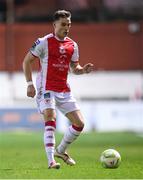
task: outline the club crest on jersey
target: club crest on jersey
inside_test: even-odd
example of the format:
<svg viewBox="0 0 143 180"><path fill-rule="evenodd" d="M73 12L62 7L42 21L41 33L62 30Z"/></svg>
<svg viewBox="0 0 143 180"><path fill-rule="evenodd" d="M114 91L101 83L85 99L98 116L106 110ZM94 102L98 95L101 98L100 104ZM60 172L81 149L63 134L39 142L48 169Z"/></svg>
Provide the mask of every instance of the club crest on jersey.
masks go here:
<svg viewBox="0 0 143 180"><path fill-rule="evenodd" d="M59 51L61 54L65 54L66 52L65 48L63 47L65 46L61 46L59 47Z"/></svg>

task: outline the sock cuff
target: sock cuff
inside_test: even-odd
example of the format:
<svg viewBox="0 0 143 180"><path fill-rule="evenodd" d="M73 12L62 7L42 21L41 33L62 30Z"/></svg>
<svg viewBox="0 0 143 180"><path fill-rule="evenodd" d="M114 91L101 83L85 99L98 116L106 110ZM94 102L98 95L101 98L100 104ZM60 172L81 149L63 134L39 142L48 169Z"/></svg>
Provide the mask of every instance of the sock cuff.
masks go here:
<svg viewBox="0 0 143 180"><path fill-rule="evenodd" d="M79 127L74 125L72 125L72 128L77 131L80 132L83 130L83 127Z"/></svg>
<svg viewBox="0 0 143 180"><path fill-rule="evenodd" d="M56 121L45 121L45 127L48 126L54 127L56 130Z"/></svg>

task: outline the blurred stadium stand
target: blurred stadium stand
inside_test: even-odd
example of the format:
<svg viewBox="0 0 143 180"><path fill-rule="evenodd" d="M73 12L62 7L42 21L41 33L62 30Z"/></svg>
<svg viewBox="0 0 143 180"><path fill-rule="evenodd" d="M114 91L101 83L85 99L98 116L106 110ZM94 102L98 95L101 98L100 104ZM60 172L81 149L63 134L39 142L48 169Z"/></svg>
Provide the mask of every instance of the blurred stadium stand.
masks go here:
<svg viewBox="0 0 143 180"><path fill-rule="evenodd" d="M80 55L80 61L81 65L91 61L95 65L96 71L92 74L77 76L70 74L69 79L73 92L78 100L86 120L86 124L85 131L93 130L104 131L128 130L129 131L139 131L143 132L143 55L142 51L143 47L143 1L141 0L54 0L0 0L0 83L0 130L20 128L39 129L43 127L41 116L37 113L35 100L26 97L26 84L22 70L22 62L25 55L28 50L37 38L52 32L52 15L55 10L60 9L66 9L72 11L72 19L73 23L70 35L79 45ZM67 122L63 116L58 112L58 130L63 132L67 126ZM37 59L37 64L33 66L34 73L33 78L35 82L36 73L39 68Z"/></svg>
<svg viewBox="0 0 143 180"><path fill-rule="evenodd" d="M73 15L72 19L75 21L80 22L78 21L91 22L95 21L98 22L104 21L123 20L137 20L142 19L143 15L143 1L141 0L69 0L71 1L63 0L10 0L0 0L0 21L4 22L6 19L7 4L9 3L13 3L14 7L14 11L15 21L18 22L44 22L51 21L53 12L58 9L66 9L71 11Z"/></svg>

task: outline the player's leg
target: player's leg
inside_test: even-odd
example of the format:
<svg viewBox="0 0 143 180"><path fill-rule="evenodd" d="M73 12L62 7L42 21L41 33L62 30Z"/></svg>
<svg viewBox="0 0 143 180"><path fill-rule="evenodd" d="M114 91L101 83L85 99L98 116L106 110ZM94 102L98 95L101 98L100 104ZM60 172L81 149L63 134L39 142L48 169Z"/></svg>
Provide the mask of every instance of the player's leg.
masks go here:
<svg viewBox="0 0 143 180"><path fill-rule="evenodd" d="M74 165L77 163L67 154L66 150L72 142L74 142L78 137L83 129L84 126L83 117L80 111L81 110L77 110L70 112L66 114L67 118L71 121L71 125L68 128L68 129L64 135L63 139L62 139L60 144L59 145L56 149L55 152L55 156L64 160L64 162L65 162L70 165Z"/></svg>
<svg viewBox="0 0 143 180"><path fill-rule="evenodd" d="M42 94L40 91L40 87L37 94L38 94L36 99L39 112L42 114L45 122L44 138L44 142L46 154L48 159L48 164L49 168L59 168L60 166L60 164L55 162L54 156L55 140L55 135L56 123L55 119L56 119L55 106L54 93L52 91L46 92L48 93Z"/></svg>
<svg viewBox="0 0 143 180"><path fill-rule="evenodd" d="M70 120L71 124L68 128L64 135L64 136L61 141L61 142L58 147L57 147L55 152L55 156L63 159L66 163L70 165L74 165L75 163L75 162L66 152L66 150L71 143L75 141L80 134L84 126L84 119L80 111L80 109L76 102L76 101L73 97L71 92L67 93L62 93L56 94L56 105L59 110Z"/></svg>
<svg viewBox="0 0 143 180"><path fill-rule="evenodd" d="M56 117L55 110L53 109L45 109L43 112L43 116L45 121L45 125L44 138L44 142L46 153L47 155L49 168L56 168L56 169L60 168L60 164L56 162L54 158L55 144L55 137L56 121L55 122Z"/></svg>
<svg viewBox="0 0 143 180"><path fill-rule="evenodd" d="M68 129L65 134L61 142L57 148L57 150L58 152L63 154L72 142L74 142L78 137L83 129L84 125L84 120L82 115L80 111L81 110L74 110L76 111L68 112L66 115L66 117L70 120L71 124L68 128Z"/></svg>

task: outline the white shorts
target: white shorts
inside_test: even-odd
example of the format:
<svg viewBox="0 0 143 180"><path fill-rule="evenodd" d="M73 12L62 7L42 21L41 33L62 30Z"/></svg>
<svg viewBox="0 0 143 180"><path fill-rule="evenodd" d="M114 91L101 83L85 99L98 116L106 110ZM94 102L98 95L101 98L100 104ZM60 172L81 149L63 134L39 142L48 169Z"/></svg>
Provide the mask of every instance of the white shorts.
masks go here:
<svg viewBox="0 0 143 180"><path fill-rule="evenodd" d="M73 111L78 110L80 109L76 102L75 98L73 97L71 92L65 92L60 93L52 91L46 91L45 93L37 96L36 99L37 104L39 112L42 114L45 109L53 109L58 108L64 115L68 113L68 112L72 112Z"/></svg>

